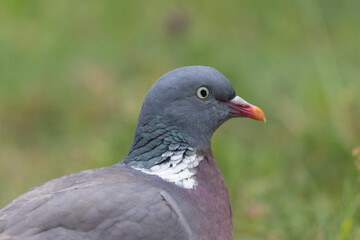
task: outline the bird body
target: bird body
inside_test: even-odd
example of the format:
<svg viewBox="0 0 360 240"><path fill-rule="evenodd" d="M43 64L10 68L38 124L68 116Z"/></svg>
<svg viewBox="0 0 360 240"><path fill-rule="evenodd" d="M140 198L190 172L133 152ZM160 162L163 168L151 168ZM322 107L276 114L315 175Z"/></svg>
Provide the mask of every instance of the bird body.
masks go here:
<svg viewBox="0 0 360 240"><path fill-rule="evenodd" d="M211 151L210 144L212 133L226 120L235 116L245 116L260 120L265 120L261 110L237 97L230 83L223 75L213 68L198 66L180 68L166 74L156 82L150 90L144 102L140 115L134 139L128 155L123 161L108 167L84 171L55 179L36 187L20 196L0 211L0 240L13 239L39 240L44 239L135 239L219 239L223 240L232 239L233 232L230 199L225 182Z"/></svg>
<svg viewBox="0 0 360 240"><path fill-rule="evenodd" d="M210 156L204 158L201 164L205 170L209 168L213 170L210 176L211 180L199 178L200 183L197 190L180 188L174 184L163 181L160 177L143 173L127 167L123 164L118 164L108 167L80 172L55 179L33 189L19 197L1 211L0 226L6 229L7 235L0 235L2 240L14 235L21 239L151 239L221 239L215 237L225 231L228 237L223 239L231 239L232 230L230 200L222 177L218 168L214 168L214 158ZM225 218L220 212L228 213ZM216 189L216 185L222 186Z"/></svg>

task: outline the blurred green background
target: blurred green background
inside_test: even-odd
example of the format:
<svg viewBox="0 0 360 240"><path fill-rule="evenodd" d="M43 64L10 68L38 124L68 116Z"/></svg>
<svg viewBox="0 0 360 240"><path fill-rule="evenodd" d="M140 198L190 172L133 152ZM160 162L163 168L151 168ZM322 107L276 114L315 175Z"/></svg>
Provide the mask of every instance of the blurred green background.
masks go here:
<svg viewBox="0 0 360 240"><path fill-rule="evenodd" d="M231 120L218 130L213 138L213 150L229 187L233 209L235 239L298 239L335 240L360 239L360 227L358 170L360 159L360 89L360 0L282 0L264 1L252 0L202 1L63 1L45 0L39 1L5 0L0 2L0 207L30 188L58 176L86 169L107 166L124 159L130 146L142 101L151 85L163 74L175 68L188 65L207 65L217 68L229 78L240 96L263 109L267 117L267 125L247 119Z"/></svg>

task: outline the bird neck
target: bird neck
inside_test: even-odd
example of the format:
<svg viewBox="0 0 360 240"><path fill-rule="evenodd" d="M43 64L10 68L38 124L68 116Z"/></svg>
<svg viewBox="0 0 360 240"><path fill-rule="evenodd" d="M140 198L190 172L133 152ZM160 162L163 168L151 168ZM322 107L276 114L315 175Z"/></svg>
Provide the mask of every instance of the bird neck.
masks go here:
<svg viewBox="0 0 360 240"><path fill-rule="evenodd" d="M199 165L203 158L198 148L192 146L176 127L160 124L149 126L138 126L134 140L127 157L124 159L123 163L128 166L141 171L147 174L156 175L160 177L166 181L174 183L182 188L192 189L197 186L196 175L197 171L196 167Z"/></svg>

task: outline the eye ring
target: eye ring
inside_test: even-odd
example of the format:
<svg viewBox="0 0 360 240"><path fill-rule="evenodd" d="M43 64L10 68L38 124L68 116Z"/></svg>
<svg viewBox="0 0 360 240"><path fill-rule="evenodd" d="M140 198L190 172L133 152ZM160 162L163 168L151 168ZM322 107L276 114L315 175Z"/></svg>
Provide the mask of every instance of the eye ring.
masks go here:
<svg viewBox="0 0 360 240"><path fill-rule="evenodd" d="M207 87L203 86L201 87L199 87L196 92L197 97L201 99L202 100L204 100L208 98L210 94L210 91Z"/></svg>

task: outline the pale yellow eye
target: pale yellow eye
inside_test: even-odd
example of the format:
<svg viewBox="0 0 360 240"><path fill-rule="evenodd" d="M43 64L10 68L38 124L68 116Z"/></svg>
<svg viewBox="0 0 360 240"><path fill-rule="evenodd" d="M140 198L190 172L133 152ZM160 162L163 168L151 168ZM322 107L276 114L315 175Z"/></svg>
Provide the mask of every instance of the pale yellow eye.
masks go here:
<svg viewBox="0 0 360 240"><path fill-rule="evenodd" d="M209 96L210 92L208 88L203 86L203 87L198 88L196 92L198 98L202 99L203 100L207 99Z"/></svg>

